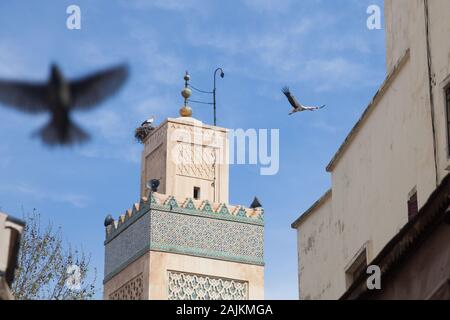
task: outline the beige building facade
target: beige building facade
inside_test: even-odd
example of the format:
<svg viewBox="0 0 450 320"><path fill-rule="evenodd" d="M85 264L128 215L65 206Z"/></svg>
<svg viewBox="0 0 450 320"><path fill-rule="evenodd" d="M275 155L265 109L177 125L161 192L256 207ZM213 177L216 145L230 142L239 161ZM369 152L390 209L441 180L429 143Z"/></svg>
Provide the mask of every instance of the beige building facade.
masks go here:
<svg viewBox="0 0 450 320"><path fill-rule="evenodd" d="M425 203L450 170L449 145L450 57L450 21L448 17L450 2L446 0L385 0L385 27L387 46L387 74L386 79L363 114L326 168L331 175L331 189L292 225L298 232L299 299L339 299L353 282L355 278L379 253Z"/></svg>
<svg viewBox="0 0 450 320"><path fill-rule="evenodd" d="M11 286L14 280L18 260L21 236L24 229L25 223L2 212L0 212L0 300L13 300L14 297L11 291Z"/></svg>
<svg viewBox="0 0 450 320"><path fill-rule="evenodd" d="M142 156L141 183L141 200L116 220L106 224L104 299L132 299L183 300L211 299L215 300L232 299L264 299L264 221L262 208L248 208L228 204L228 142L226 129L205 125L190 116L164 120L145 140ZM147 180L162 179L158 192L151 192L146 186Z"/></svg>

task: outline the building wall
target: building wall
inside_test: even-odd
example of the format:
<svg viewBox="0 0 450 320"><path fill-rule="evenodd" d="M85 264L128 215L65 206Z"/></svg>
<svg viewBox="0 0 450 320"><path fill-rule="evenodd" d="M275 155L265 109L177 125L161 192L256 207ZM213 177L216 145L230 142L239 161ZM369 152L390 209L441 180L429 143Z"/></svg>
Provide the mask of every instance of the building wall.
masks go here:
<svg viewBox="0 0 450 320"><path fill-rule="evenodd" d="M1 212L0 213L0 271L5 272L8 266L9 259L10 243L11 233L13 232L12 229L6 228L7 219L7 215Z"/></svg>
<svg viewBox="0 0 450 320"><path fill-rule="evenodd" d="M167 130L165 125L162 125L155 130L150 137L145 140L144 147L141 158L141 180L140 187L141 197L147 197L150 190L146 187L148 180L155 179L165 178L166 174L167 150L166 135L167 137ZM165 193L166 187L166 179L161 179L159 188L160 192Z"/></svg>
<svg viewBox="0 0 450 320"><path fill-rule="evenodd" d="M411 38L415 36L410 31L418 19L423 19L423 0L385 0L384 5L386 49L386 61L387 73L389 73L403 54L411 45ZM421 34L423 35L424 31L422 29Z"/></svg>
<svg viewBox="0 0 450 320"><path fill-rule="evenodd" d="M210 281L212 285L219 282L224 284L224 289L231 285L236 287L237 293L241 292L239 286L245 286L245 298L263 297L264 243L264 223L262 208L252 209L200 200L186 199L177 199L171 196L154 193L150 198L143 199L119 218L119 220L106 228L104 295L105 299L163 299L172 298L177 295L168 296L169 272L181 272L185 278L194 281ZM219 289L210 293L225 297L238 298L243 295L233 296L234 290Z"/></svg>
<svg viewBox="0 0 450 320"><path fill-rule="evenodd" d="M172 271L196 275L204 278L206 277L236 280L240 282L245 282L248 286L248 299L253 300L264 300L264 266L251 265L211 259L194 257L188 255L184 255L161 252L151 251L150 254L150 299L165 300L169 298L168 294L169 278L168 272ZM183 290L182 284L178 289Z"/></svg>
<svg viewBox="0 0 450 320"><path fill-rule="evenodd" d="M436 180L432 117L429 90L424 0L385 0L387 53L387 70L390 76L357 127L329 169L332 179L332 200L313 211L298 228L300 280L300 298L337 299L346 291L345 270L363 246L368 246L367 260L371 261L387 243L408 221L407 203L408 195L413 188L417 189L419 208L423 205L439 183L448 172L449 163L448 156L446 119L443 89L449 80L450 68L450 21L448 17L450 2L445 0L429 1L432 67L436 83L433 87L437 165L437 176ZM314 249L307 253L303 250L310 239L314 239ZM329 261L330 266L323 267L323 259Z"/></svg>
<svg viewBox="0 0 450 320"><path fill-rule="evenodd" d="M432 66L432 73L435 74L435 85L433 85L433 93L435 108L435 118L438 154L438 169L439 167L438 177L440 182L450 170L450 162L448 145L447 126L447 118L446 105L444 93L444 89L450 85L450 43L449 39L450 29L450 21L448 17L448 12L450 12L450 2L445 0L438 0L436 1L429 1L430 29L430 39Z"/></svg>
<svg viewBox="0 0 450 320"><path fill-rule="evenodd" d="M104 300L147 300L149 297L149 285L150 263L150 252L146 252L136 260L129 264L119 273L104 282L104 289L103 296ZM140 282L138 286L137 282Z"/></svg>
<svg viewBox="0 0 450 320"><path fill-rule="evenodd" d="M339 236L344 231L342 227L331 213L332 199L332 195L330 194L308 219L304 221L298 230L297 244L298 248L299 282L299 295L301 300L335 299L339 293L338 288L342 287L345 283L345 279L341 272L336 272L335 268L339 253L337 241L341 241ZM314 261L314 266L310 265Z"/></svg>
<svg viewBox="0 0 450 320"><path fill-rule="evenodd" d="M20 244L20 240L25 224L23 221L19 220L0 212L0 300L13 300L14 298L9 286L13 283L15 271L17 266L17 258L19 254Z"/></svg>
<svg viewBox="0 0 450 320"><path fill-rule="evenodd" d="M105 277L109 277L110 275L126 265L133 259L142 254L147 250L150 243L150 215L145 214L131 224L116 236L110 240L107 241L105 245L105 256L104 273Z"/></svg>
<svg viewBox="0 0 450 320"><path fill-rule="evenodd" d="M427 112L426 116L430 122L429 131L432 131L431 122L431 111L429 91L426 38L425 9L425 0L385 0L386 35L387 47L387 69L391 70L396 61L407 48L411 48L411 61L414 77L410 78L412 88L411 95L415 104L421 107L422 113ZM431 73L433 90L435 130L437 151L438 173L438 182L441 182L449 170L450 165L447 140L446 108L444 98L444 88L450 84L450 42L448 38L450 31L450 22L448 18L448 13L450 9L450 2L446 0L428 0L429 22L429 34L431 61ZM426 137L433 137L431 132ZM422 199L427 198L423 195Z"/></svg>
<svg viewBox="0 0 450 320"><path fill-rule="evenodd" d="M169 272L195 276L196 279L201 278L199 287L201 287L201 281L205 279L215 281L229 281L244 286L245 299L264 300L264 267L260 266L224 261L156 251L149 251L130 264L118 274L105 282L104 287L104 300L131 300L135 299L165 300L170 299L169 292L173 295L173 291L179 291L187 296L192 291L186 290L189 284L177 283L175 289L169 290L169 285L174 286L169 279ZM229 298L241 297L244 295L238 295L231 290ZM228 297L226 288L221 291L223 296ZM214 290L217 294L220 290Z"/></svg>
<svg viewBox="0 0 450 320"><path fill-rule="evenodd" d="M193 197L193 186L200 188L200 198L214 202L228 203L228 180L229 176L228 161L228 142L226 129L204 125L199 121L192 118L169 119L163 123L146 139L142 156L141 197L147 196L148 191L145 185L148 180L162 178L159 192L179 197Z"/></svg>
<svg viewBox="0 0 450 320"><path fill-rule="evenodd" d="M340 254L336 261L336 269L344 277L345 269L362 247L368 242L372 249L368 257L369 261L373 259L385 245L408 221L407 202L410 191L416 186L421 206L434 188L434 168L430 141L426 144L418 143L419 137L428 136L429 123L427 118L413 102L410 95L404 93L411 92L409 80L412 76L412 61L408 61L392 82L386 92L376 104L369 117L356 135L348 148L331 173L333 194L332 213L342 226L343 231L340 236ZM340 281L335 283L339 288L336 298L346 290L345 282Z"/></svg>

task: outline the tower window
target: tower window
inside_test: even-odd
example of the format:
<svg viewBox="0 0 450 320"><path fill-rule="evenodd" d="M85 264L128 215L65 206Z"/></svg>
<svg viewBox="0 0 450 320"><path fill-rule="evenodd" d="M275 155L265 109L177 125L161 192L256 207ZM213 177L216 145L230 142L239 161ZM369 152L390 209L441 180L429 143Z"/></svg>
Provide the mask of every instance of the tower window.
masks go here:
<svg viewBox="0 0 450 320"><path fill-rule="evenodd" d="M200 187L194 187L193 192L193 198L197 200L200 199Z"/></svg>
<svg viewBox="0 0 450 320"><path fill-rule="evenodd" d="M448 155L450 158L450 86L446 88L446 107L447 125L447 137L448 151Z"/></svg>

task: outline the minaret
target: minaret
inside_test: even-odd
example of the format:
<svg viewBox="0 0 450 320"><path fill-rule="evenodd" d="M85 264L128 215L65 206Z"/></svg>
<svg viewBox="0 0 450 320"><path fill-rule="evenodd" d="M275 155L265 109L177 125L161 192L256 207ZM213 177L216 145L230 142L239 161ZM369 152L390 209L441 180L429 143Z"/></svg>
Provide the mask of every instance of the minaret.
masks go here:
<svg viewBox="0 0 450 320"><path fill-rule="evenodd" d="M192 117L192 109L186 104L191 94L188 84L190 77L188 73L184 76L185 87L182 91L182 95L185 101L179 112L181 117L167 119L144 140L144 150L142 154L141 179L141 197L147 196L149 190L146 185L150 179L161 179L160 192L178 197L189 197L217 202L228 203L228 149L227 130L219 127L205 125Z"/></svg>
<svg viewBox="0 0 450 320"><path fill-rule="evenodd" d="M145 138L141 170L141 200L128 210L116 221L109 216L106 220L104 299L252 299L264 299L264 228L263 209L259 207L249 208L228 204L228 150L227 129L206 125L192 117L193 110L187 104L191 93L188 83L191 77L186 72L183 92L184 104L180 111L180 117L166 119ZM152 191L147 188L147 182L152 179L160 179L160 189Z"/></svg>

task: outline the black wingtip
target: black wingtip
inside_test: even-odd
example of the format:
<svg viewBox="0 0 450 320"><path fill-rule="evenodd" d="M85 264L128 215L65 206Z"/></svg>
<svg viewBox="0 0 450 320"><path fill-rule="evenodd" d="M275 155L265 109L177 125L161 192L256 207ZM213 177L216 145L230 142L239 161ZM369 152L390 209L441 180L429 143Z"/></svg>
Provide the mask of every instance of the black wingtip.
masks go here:
<svg viewBox="0 0 450 320"><path fill-rule="evenodd" d="M290 90L288 86L286 86L282 88L282 92L286 95L290 94Z"/></svg>

